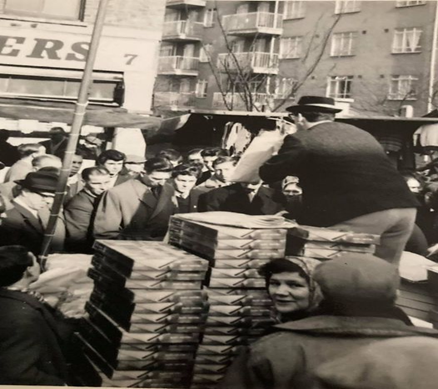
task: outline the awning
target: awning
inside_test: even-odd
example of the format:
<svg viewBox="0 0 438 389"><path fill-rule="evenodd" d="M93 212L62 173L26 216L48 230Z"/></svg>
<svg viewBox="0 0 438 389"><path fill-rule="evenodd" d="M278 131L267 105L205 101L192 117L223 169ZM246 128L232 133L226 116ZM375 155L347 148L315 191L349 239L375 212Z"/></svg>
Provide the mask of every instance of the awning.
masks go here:
<svg viewBox="0 0 438 389"><path fill-rule="evenodd" d="M17 99L0 98L0 118L4 118L18 120L22 119L33 120L37 120L43 122L56 122L65 123L71 125L73 118L75 106L74 103L64 102L58 102ZM160 118L130 113L125 109L117 107L99 106L90 104L85 115L84 125L91 125L103 127L116 127L129 128L152 129L158 129L162 121Z"/></svg>

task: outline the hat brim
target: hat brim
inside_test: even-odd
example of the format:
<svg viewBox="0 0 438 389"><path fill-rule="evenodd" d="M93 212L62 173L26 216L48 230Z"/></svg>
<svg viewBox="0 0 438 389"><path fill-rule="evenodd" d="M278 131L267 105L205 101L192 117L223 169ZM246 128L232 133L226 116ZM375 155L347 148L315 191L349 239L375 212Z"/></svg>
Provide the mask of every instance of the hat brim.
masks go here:
<svg viewBox="0 0 438 389"><path fill-rule="evenodd" d="M23 188L27 189L34 192L41 192L54 193L56 192L56 188L44 186L32 186L27 184L25 180L17 180L13 182L19 185Z"/></svg>
<svg viewBox="0 0 438 389"><path fill-rule="evenodd" d="M286 108L287 111L292 113L309 112L333 113L338 113L342 111L344 109L336 108L337 107L321 104L311 104L307 105L297 105L291 106Z"/></svg>

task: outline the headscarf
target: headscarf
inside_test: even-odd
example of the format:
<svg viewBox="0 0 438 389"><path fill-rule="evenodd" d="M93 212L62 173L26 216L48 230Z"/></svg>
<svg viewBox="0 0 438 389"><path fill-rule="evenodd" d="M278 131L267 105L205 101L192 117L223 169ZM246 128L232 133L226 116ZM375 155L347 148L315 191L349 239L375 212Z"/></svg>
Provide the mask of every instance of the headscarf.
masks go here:
<svg viewBox="0 0 438 389"><path fill-rule="evenodd" d="M285 257L283 259L292 263L299 267L307 276L309 291L309 304L306 309L294 312L290 314L286 315L277 316L277 321L282 322L301 319L308 316L317 309L322 299L322 294L318 285L315 281L313 277L314 270L321 262L313 258L303 257ZM268 280L272 274L279 274L275 273L269 274L268 269L269 263L260 269L260 273ZM289 271L285 269L284 272Z"/></svg>

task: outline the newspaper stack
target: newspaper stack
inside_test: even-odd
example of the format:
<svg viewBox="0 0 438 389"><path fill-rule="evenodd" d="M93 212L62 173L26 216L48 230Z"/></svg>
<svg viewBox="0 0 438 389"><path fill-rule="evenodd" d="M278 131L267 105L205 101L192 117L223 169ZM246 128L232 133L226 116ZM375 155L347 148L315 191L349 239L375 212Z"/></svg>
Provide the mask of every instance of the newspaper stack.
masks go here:
<svg viewBox="0 0 438 389"><path fill-rule="evenodd" d="M380 241L380 236L366 233L357 233L333 230L332 229L306 226L296 226L288 230L286 249L286 255L291 256L300 256L314 258L320 260L327 260L335 258L346 252L350 252L374 254L377 245Z"/></svg>
<svg viewBox="0 0 438 389"><path fill-rule="evenodd" d="M88 274L94 281L94 288L86 307L88 317L84 322L79 336L85 353L99 371L103 380L103 386L125 387L184 388L190 385L195 354L198 346L203 325L207 318L208 308L207 293L201 289L208 267L208 261L161 242L123 241L97 241L94 247L96 251Z"/></svg>
<svg viewBox="0 0 438 389"><path fill-rule="evenodd" d="M240 228L188 220L185 216L172 216L170 225L169 242L209 260L210 264L210 273L206 283L210 308L201 343L197 351L191 388L196 389L212 388L223 378L228 367L243 347L265 334L266 328L273 324L271 302L266 290L265 280L258 272L259 268L272 259L284 257L287 228Z"/></svg>

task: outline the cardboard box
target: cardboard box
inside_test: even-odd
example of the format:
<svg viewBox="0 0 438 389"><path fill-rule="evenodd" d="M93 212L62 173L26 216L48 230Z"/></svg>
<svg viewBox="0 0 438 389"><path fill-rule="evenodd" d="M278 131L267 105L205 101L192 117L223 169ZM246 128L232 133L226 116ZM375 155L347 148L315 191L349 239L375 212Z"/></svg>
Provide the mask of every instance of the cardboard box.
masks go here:
<svg viewBox="0 0 438 389"><path fill-rule="evenodd" d="M104 284L111 285L116 288L143 289L164 289L187 290L200 290L202 285L202 281L179 281L157 280L131 280L127 279L120 274L116 274L116 272L108 270L110 268L106 267L105 272L102 272L102 269L96 270L98 269L91 268L88 270L87 275L96 282Z"/></svg>
<svg viewBox="0 0 438 389"><path fill-rule="evenodd" d="M211 288L223 288L227 289L232 288L240 289L249 288L251 289L256 288L264 289L266 287L265 280L261 278L253 278L249 279L243 278L218 278L214 277L216 278L211 278L207 285Z"/></svg>
<svg viewBox="0 0 438 389"><path fill-rule="evenodd" d="M284 239L286 236L287 230L282 228L278 229L250 229L216 225L199 222L195 222L181 219L178 215L173 215L170 220L170 229L177 229L188 232L190 231L200 235L205 236L206 239L219 241L225 239L241 239L264 240Z"/></svg>
<svg viewBox="0 0 438 389"><path fill-rule="evenodd" d="M287 230L288 235L303 239L309 241L332 242L342 242L355 244L372 245L378 245L380 242L380 236L378 235L363 233L359 233L340 231L327 228L323 228L310 226L297 226Z"/></svg>

